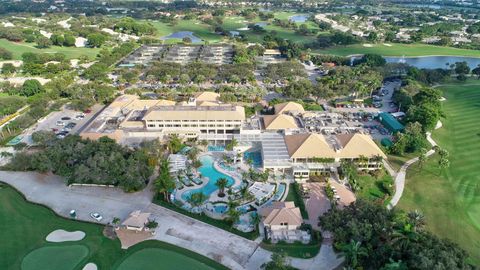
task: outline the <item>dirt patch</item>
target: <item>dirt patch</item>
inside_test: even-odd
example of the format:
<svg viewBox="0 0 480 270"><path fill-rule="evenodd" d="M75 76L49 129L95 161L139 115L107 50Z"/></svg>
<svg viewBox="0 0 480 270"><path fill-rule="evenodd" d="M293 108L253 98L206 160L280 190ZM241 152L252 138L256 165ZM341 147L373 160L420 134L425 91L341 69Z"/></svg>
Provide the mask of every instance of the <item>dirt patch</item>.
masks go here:
<svg viewBox="0 0 480 270"><path fill-rule="evenodd" d="M108 225L104 227L103 231L103 235L108 238L113 240L117 238L117 235L113 226L110 226Z"/></svg>

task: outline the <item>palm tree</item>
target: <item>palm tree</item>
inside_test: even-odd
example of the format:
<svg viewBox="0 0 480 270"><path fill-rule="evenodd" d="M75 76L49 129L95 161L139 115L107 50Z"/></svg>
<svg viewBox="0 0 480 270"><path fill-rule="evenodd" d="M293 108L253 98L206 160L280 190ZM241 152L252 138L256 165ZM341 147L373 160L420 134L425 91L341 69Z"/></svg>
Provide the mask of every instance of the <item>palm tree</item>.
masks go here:
<svg viewBox="0 0 480 270"><path fill-rule="evenodd" d="M194 208L195 207L201 206L208 197L202 192L194 192L196 193L192 193L187 199L187 202L191 204Z"/></svg>
<svg viewBox="0 0 480 270"><path fill-rule="evenodd" d="M227 218L226 218L232 225L233 226L237 221L238 223L239 217L240 219L241 213L235 208L229 208L227 212Z"/></svg>
<svg viewBox="0 0 480 270"><path fill-rule="evenodd" d="M356 241L352 239L351 239L350 243L344 246L343 245L342 251L343 251L346 258L347 265L352 267L354 270L358 265L358 261L359 257L368 255L365 248L361 246L361 242Z"/></svg>
<svg viewBox="0 0 480 270"><path fill-rule="evenodd" d="M254 226L255 230L258 230L258 226L261 221L261 219L257 212L252 212L250 215L252 223Z"/></svg>
<svg viewBox="0 0 480 270"><path fill-rule="evenodd" d="M410 211L407 215L409 224L411 224L415 232L423 229L425 225L425 218L423 214L419 211L417 210L413 210L415 211Z"/></svg>
<svg viewBox="0 0 480 270"><path fill-rule="evenodd" d="M226 188L228 184L228 180L225 178L219 178L215 184L219 189L218 196L220 197L224 197L225 195L225 188Z"/></svg>

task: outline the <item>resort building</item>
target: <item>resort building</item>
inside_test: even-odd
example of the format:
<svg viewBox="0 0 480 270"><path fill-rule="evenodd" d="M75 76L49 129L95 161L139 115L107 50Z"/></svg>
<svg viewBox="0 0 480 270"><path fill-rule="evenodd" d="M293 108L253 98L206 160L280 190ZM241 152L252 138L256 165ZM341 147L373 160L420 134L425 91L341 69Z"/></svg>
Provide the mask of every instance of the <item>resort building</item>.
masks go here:
<svg viewBox="0 0 480 270"><path fill-rule="evenodd" d="M285 141L292 164L292 172L295 178L300 181L308 179L309 175L334 171L339 167L342 160L350 160L357 163L359 170L376 170L380 168L383 160L386 156L370 137L369 135L359 133L343 134L327 136L315 133L302 133L302 134L285 135Z"/></svg>
<svg viewBox="0 0 480 270"><path fill-rule="evenodd" d="M174 101L160 100L140 100L137 96L129 95L120 96L100 113L89 126L88 125L80 135L85 138L97 139L103 136L107 136L121 143L129 144L147 139L158 139L162 140L169 136L174 134L184 138L194 138L216 144L224 144L232 140L234 134L239 134L245 119L245 112L243 107L226 104L218 102L218 94L210 92L206 92L197 94L187 102L178 104Z"/></svg>
<svg viewBox="0 0 480 270"><path fill-rule="evenodd" d="M260 209L259 212L262 220L260 224L261 228L263 227L263 231L266 239L270 239L274 243L280 241L293 242L295 241L310 242L310 235L305 231L300 230L303 220L299 208L295 206L294 202L284 202L278 201L271 204L272 205Z"/></svg>

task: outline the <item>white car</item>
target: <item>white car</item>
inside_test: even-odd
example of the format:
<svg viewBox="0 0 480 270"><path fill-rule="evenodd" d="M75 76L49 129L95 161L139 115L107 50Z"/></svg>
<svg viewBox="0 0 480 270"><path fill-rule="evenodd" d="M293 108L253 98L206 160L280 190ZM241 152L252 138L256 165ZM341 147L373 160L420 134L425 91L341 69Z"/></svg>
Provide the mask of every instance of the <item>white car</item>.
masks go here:
<svg viewBox="0 0 480 270"><path fill-rule="evenodd" d="M63 126L66 124L64 122L59 120L59 121L56 122L56 125L59 126Z"/></svg>
<svg viewBox="0 0 480 270"><path fill-rule="evenodd" d="M98 213L91 213L90 216L97 221L99 222L104 218Z"/></svg>

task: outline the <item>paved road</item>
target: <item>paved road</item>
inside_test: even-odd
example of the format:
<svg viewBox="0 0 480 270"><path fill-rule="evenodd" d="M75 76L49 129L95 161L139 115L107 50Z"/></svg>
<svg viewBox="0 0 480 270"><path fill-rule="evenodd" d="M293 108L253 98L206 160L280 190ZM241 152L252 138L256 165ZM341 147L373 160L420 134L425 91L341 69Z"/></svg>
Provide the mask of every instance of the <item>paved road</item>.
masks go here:
<svg viewBox="0 0 480 270"><path fill-rule="evenodd" d="M405 162L396 175L395 180L395 193L392 199L386 208L391 209L397 205L403 194L405 183L406 172L409 166L413 164L418 161L419 157L415 157ZM427 131L427 139L432 146L433 147L437 145L437 144L431 137L431 133ZM427 157L433 155L435 152L432 147L426 154Z"/></svg>
<svg viewBox="0 0 480 270"><path fill-rule="evenodd" d="M104 218L101 223L109 223L115 216L124 219L134 210L149 211L159 224L154 238L166 242L191 250L215 260L234 270L239 269L256 270L261 265L269 260L271 253L258 247L258 242L249 240L215 227L151 203L153 194L148 187L141 192L131 193L125 193L117 188L85 187L67 187L61 177L49 174L42 174L30 172L14 172L0 171L0 180L11 185L21 192L30 201L48 206L61 216L68 217L70 210L75 209L80 220L93 221L88 214L92 212L99 212ZM320 254L311 260L292 259L292 264L301 270L318 269L332 269L339 265L343 259L336 256L330 246L326 245L321 248Z"/></svg>

